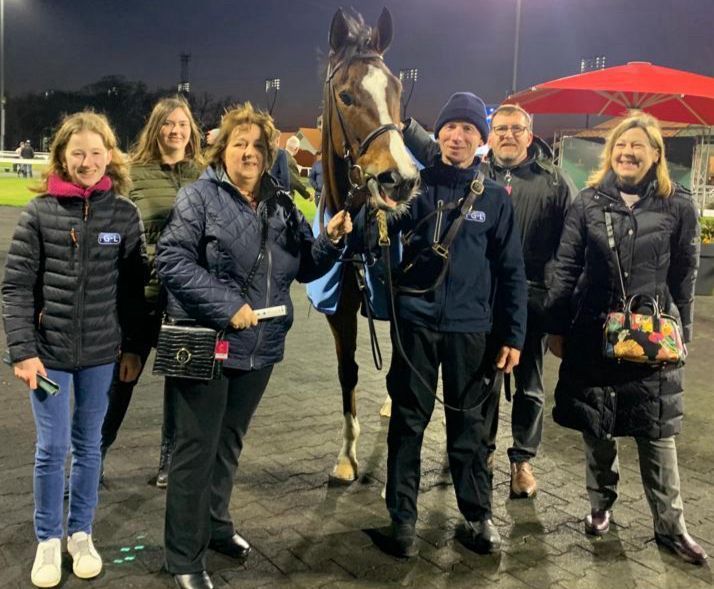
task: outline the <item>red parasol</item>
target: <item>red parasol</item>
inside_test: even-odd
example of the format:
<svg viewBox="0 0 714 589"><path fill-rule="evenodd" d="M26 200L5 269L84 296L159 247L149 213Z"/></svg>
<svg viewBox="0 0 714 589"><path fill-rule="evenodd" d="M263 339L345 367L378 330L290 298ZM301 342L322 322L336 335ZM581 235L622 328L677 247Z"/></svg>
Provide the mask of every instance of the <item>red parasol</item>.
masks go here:
<svg viewBox="0 0 714 589"><path fill-rule="evenodd" d="M613 116L622 116L630 109L638 109L649 113L661 120L708 125L714 124L714 78L679 70L662 67L646 62L631 62L627 64L567 77L543 83L509 96L504 103L518 103L530 113L557 114L589 114Z"/></svg>

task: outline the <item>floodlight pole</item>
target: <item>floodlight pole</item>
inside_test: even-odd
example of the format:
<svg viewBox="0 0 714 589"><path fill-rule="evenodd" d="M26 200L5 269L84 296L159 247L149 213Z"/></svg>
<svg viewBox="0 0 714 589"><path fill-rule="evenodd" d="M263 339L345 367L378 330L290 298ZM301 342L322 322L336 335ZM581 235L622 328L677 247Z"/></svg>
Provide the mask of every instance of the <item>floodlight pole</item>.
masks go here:
<svg viewBox="0 0 714 589"><path fill-rule="evenodd" d="M0 0L0 151L5 151L5 84L4 63L5 59L4 42L4 0Z"/></svg>
<svg viewBox="0 0 714 589"><path fill-rule="evenodd" d="M517 77L519 53L519 45L521 22L521 14L522 0L516 0L516 23L514 45L514 51L513 66L511 90L511 94L515 94L517 87L516 85L517 81Z"/></svg>

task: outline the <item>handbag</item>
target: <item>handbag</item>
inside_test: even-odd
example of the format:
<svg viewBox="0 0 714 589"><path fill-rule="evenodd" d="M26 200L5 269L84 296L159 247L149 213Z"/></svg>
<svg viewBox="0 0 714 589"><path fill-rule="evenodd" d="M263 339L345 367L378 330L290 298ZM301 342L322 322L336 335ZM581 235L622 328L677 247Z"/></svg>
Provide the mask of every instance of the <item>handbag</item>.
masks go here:
<svg viewBox="0 0 714 589"><path fill-rule="evenodd" d="M223 360L227 358L227 345L222 345L224 332L200 325L189 319L176 321L165 314L159 332L152 374L158 375L208 381L221 378ZM253 265L241 287L240 296L244 299L264 256L268 227L267 221L263 219L260 250Z"/></svg>
<svg viewBox="0 0 714 589"><path fill-rule="evenodd" d="M645 294L637 294L627 297L618 253L614 238L614 233L610 211L606 209L605 214L609 247L614 253L622 292L623 310L609 311L604 324L603 353L605 358L620 361L652 365L679 364L685 360L687 353L678 321L675 317L662 313L657 300L652 296ZM645 312L634 311L644 308Z"/></svg>
<svg viewBox="0 0 714 589"><path fill-rule="evenodd" d="M166 317L162 323L159 334L152 373L156 375L185 378L199 380L213 380L220 376L222 362L216 360L216 349L217 343L220 338L217 330L192 324L184 324L178 323Z"/></svg>

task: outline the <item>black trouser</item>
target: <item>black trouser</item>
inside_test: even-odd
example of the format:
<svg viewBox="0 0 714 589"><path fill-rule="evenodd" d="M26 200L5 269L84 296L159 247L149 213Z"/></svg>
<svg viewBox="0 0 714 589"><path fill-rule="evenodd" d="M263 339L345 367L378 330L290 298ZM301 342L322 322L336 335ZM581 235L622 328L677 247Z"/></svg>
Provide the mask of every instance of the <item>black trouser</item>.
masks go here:
<svg viewBox="0 0 714 589"><path fill-rule="evenodd" d="M507 451L511 463L528 461L536 456L542 437L545 392L543 382L543 363L546 346L546 335L541 331L530 329L526 333L526 337L519 364L514 370L516 389L512 399L511 424L513 440L513 445Z"/></svg>
<svg viewBox="0 0 714 589"><path fill-rule="evenodd" d="M224 378L216 381L201 381L173 378L166 378L168 393L174 397L176 425L176 442L169 470L166 504L165 527L165 550L167 570L173 574L188 574L205 570L205 555L210 539L225 539L233 535L235 531L229 511L229 505L235 474L248 426L266 387L272 370L272 366L253 371L224 370Z"/></svg>
<svg viewBox="0 0 714 589"><path fill-rule="evenodd" d="M448 459L459 510L468 521L481 521L491 517L491 476L487 469L489 430L497 397L492 386L484 386L484 355L486 336L481 333L439 333L403 321L398 325L404 352L429 385L430 391L421 383L395 347L386 385L393 403L388 435L388 455L386 501L392 520L398 523L415 523L417 518L417 498L420 480L420 456L424 431L430 420L434 407L439 365L441 365L445 404L464 409L460 411L445 409Z"/></svg>
<svg viewBox="0 0 714 589"><path fill-rule="evenodd" d="M103 421L101 447L103 455L115 441L128 409L132 396L134 388L143 372L146 361L150 352L150 348L141 352L141 369L139 374L135 380L131 382L121 382L119 379L119 368L115 372L114 379L109 394L109 402L107 412Z"/></svg>
<svg viewBox="0 0 714 589"><path fill-rule="evenodd" d="M102 427L102 439L101 443L102 455L105 455L107 451L114 443L127 412L134 390L146 366L146 362L151 351L151 347L149 346L140 353L141 363L141 369L135 380L127 383L119 381L119 370L116 371L109 395L109 403ZM162 424L161 441L162 455L170 452L174 442L175 430L173 410L170 397L167 393L166 384L164 386L163 420ZM156 341L158 334L159 323L155 315L151 314L148 319L152 329L151 340Z"/></svg>

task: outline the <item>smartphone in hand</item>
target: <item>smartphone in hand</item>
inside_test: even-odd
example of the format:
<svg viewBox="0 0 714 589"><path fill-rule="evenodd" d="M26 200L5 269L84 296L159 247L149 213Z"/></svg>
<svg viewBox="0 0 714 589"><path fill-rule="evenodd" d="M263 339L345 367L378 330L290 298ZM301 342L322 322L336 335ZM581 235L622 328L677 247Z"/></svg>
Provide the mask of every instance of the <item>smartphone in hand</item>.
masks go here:
<svg viewBox="0 0 714 589"><path fill-rule="evenodd" d="M38 388L47 394L51 396L55 395L59 392L60 388L59 384L44 376L38 373L37 378ZM9 366L13 365L8 352L3 355L3 362Z"/></svg>

